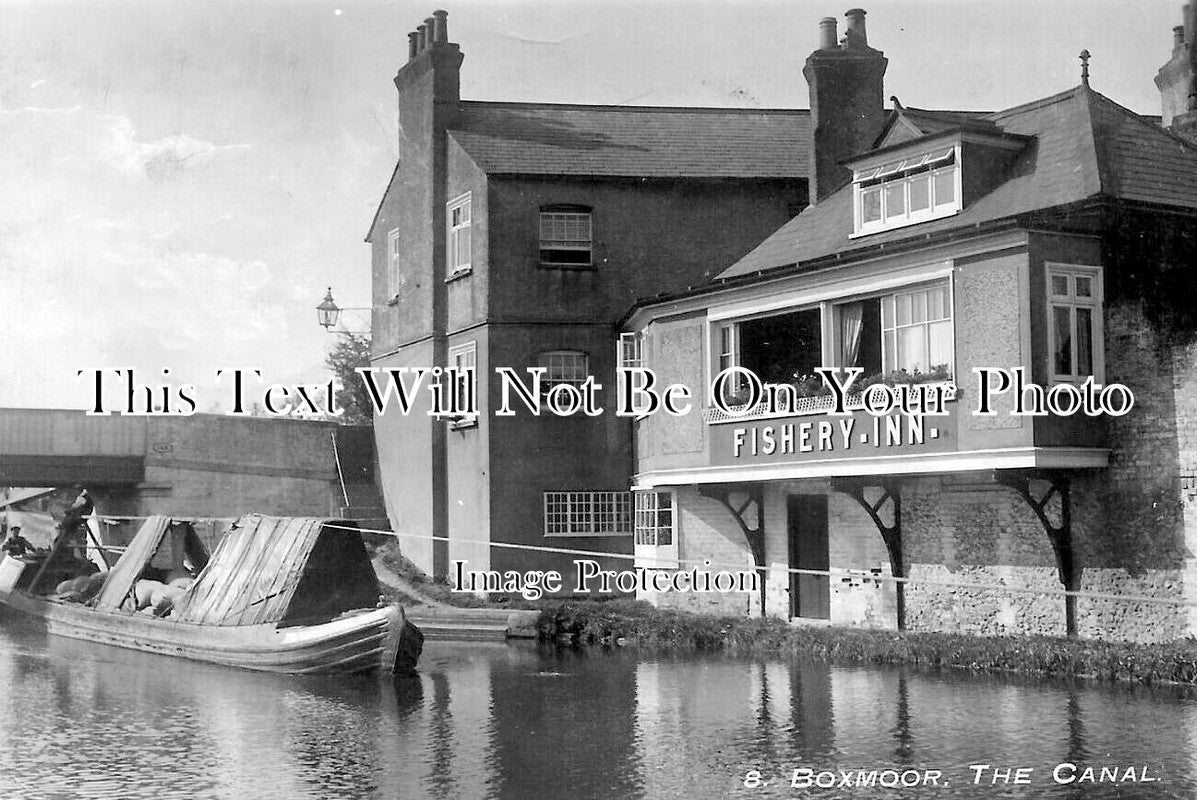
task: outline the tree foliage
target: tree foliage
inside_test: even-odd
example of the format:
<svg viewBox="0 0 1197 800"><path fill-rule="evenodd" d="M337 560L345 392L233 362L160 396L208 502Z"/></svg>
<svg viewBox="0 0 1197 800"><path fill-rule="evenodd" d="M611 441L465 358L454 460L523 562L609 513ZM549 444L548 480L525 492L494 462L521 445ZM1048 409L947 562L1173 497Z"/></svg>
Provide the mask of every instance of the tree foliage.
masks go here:
<svg viewBox="0 0 1197 800"><path fill-rule="evenodd" d="M340 386L336 394L337 405L345 412L338 418L341 423L348 425L372 423L372 406L367 388L360 375L355 372L356 367L369 367L371 343L368 335L342 332L326 358L325 364L334 373Z"/></svg>

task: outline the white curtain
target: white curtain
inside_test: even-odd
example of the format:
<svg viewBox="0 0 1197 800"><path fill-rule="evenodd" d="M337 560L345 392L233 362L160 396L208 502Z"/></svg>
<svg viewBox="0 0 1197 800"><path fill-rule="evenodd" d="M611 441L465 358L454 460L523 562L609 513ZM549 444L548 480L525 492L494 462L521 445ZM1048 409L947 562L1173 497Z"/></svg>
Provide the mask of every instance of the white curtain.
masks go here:
<svg viewBox="0 0 1197 800"><path fill-rule="evenodd" d="M850 367L857 366L862 326L863 312L863 303L855 302L839 306L842 366Z"/></svg>

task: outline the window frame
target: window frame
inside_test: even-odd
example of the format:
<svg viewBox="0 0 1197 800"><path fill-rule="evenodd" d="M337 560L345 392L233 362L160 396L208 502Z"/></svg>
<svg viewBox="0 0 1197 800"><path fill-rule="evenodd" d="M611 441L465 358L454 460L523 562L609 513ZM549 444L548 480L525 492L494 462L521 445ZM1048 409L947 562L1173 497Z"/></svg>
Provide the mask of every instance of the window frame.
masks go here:
<svg viewBox="0 0 1197 800"><path fill-rule="evenodd" d="M678 508L678 493L670 488L633 491L633 530L634 564L651 568L676 568L678 564L680 530ZM669 526L661 524L660 514L665 511L669 513ZM660 531L669 530L669 542L661 543ZM645 526L641 524L646 515L652 515L653 524ZM666 495L669 501L667 506L661 501Z"/></svg>
<svg viewBox="0 0 1197 800"><path fill-rule="evenodd" d="M541 266L552 268L577 269L585 269L594 267L594 249L593 210L590 206L558 204L541 206L538 215L538 259ZM546 219L555 216L570 218L585 218L586 239L545 239ZM586 261L557 261L545 256L553 251L586 253ZM545 247L546 243L554 243L554 247Z"/></svg>
<svg viewBox="0 0 1197 800"><path fill-rule="evenodd" d="M616 367L626 369L643 367L644 361L644 336L641 331L634 332L621 332L616 343ZM632 353L629 357L629 348Z"/></svg>
<svg viewBox="0 0 1197 800"><path fill-rule="evenodd" d="M547 490L542 493L543 525L543 536L547 538L593 538L632 537L634 530L634 501L630 490Z"/></svg>
<svg viewBox="0 0 1197 800"><path fill-rule="evenodd" d="M459 367L459 357L467 357L471 361L474 372L473 378L475 387L474 395L477 399L477 340L472 340L450 347L447 352L447 363L453 367ZM464 414L442 415L442 419L448 420L451 429L462 429L478 426L478 413ZM455 386L452 391L457 392L460 388Z"/></svg>
<svg viewBox="0 0 1197 800"><path fill-rule="evenodd" d="M888 161L881 163L874 161L853 171L853 238L905 227L955 215L962 209L962 150L960 142L946 144L901 158L890 155ZM928 182L928 206L915 212L911 210L911 187L914 182L925 177ZM953 197L951 201L936 203L935 177L953 172ZM887 216L887 187L891 188L902 185L903 209L901 215ZM879 192L879 220L865 221L864 208L865 196L875 190ZM923 170L929 159L932 164L950 157L948 164ZM933 158L939 152L945 153L941 158Z"/></svg>
<svg viewBox="0 0 1197 800"><path fill-rule="evenodd" d="M401 234L401 229L397 227L387 232L387 240L386 266L387 274L387 300L397 299L399 292L400 278L399 261Z"/></svg>
<svg viewBox="0 0 1197 800"><path fill-rule="evenodd" d="M542 351L537 354L537 366L542 367L546 370L541 379L541 390L546 393L554 387L561 384L566 384L578 387L582 386L590 376L589 353L579 350L560 349L556 350ZM552 373L552 366L546 361L558 356L580 356L583 369L580 377L574 376L553 378Z"/></svg>
<svg viewBox="0 0 1197 800"><path fill-rule="evenodd" d="M1077 309L1082 308L1091 310L1091 328L1090 335L1092 376L1095 383L1104 384L1105 379L1104 344L1104 293L1103 270L1097 266L1044 262L1044 302L1047 336L1047 374L1051 383L1081 384L1091 375L1079 373L1077 358ZM1073 345L1070 349L1071 373L1065 374L1056 372L1056 328L1054 322L1054 312L1057 307L1069 309L1070 335ZM1067 296L1061 298L1053 294L1052 288L1053 278L1057 276L1067 277L1069 290ZM1079 277L1091 279L1092 295L1087 298L1078 296L1075 291L1075 280Z"/></svg>
<svg viewBox="0 0 1197 800"><path fill-rule="evenodd" d="M449 279L472 272L473 245L472 240L472 192L468 191L446 203L446 244L445 248L446 268ZM464 263L459 263L462 238L468 242L469 256ZM455 225L453 221L454 212L464 209L464 220Z"/></svg>
<svg viewBox="0 0 1197 800"><path fill-rule="evenodd" d="M941 279L892 290L878 295L881 303L881 333L882 371L887 375L901 368L887 360L886 334L892 332L894 336L894 359L897 360L899 343L898 331L921 326L925 330L927 360L926 370L929 374L936 366L930 363L930 326L934 323L947 322L950 333L949 339L947 364L950 377L955 378L955 318L953 281ZM893 309L888 316L896 317L896 308L899 297L936 288L938 284L942 284L945 291L946 316L934 320L928 319L915 323L898 324L896 319L889 320L893 325L887 328L887 300Z"/></svg>

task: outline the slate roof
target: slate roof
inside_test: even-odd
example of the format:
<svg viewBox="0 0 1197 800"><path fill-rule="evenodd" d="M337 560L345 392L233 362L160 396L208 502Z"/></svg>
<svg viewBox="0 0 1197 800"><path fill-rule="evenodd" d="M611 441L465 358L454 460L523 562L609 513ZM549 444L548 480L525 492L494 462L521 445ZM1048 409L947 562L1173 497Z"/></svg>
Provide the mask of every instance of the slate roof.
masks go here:
<svg viewBox="0 0 1197 800"><path fill-rule="evenodd" d="M730 278L825 257L958 228L964 228L1093 198L1105 197L1197 209L1197 147L1183 142L1162 128L1083 85L1047 98L987 116L1000 132L1034 137L1004 181L952 217L852 239L853 193L849 184L801 213L719 276Z"/></svg>
<svg viewBox="0 0 1197 800"><path fill-rule="evenodd" d="M893 111L893 118L886 126L887 130L897 121L904 122L925 136L946 131L960 129L996 132L996 126L992 119L992 112L930 110L908 107L902 107Z"/></svg>
<svg viewBox="0 0 1197 800"><path fill-rule="evenodd" d="M569 105L462 101L460 117L449 133L485 172L492 174L661 177L806 178L809 173L809 110L778 110Z"/></svg>

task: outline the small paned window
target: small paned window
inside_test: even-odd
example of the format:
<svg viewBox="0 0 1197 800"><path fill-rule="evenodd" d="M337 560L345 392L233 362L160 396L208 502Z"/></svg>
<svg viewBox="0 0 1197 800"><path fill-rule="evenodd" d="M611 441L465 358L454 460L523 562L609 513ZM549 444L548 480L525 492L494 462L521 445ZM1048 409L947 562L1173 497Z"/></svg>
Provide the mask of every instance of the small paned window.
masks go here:
<svg viewBox="0 0 1197 800"><path fill-rule="evenodd" d="M1103 378L1101 274L1098 270L1091 268L1057 266L1048 266L1049 350L1051 378L1055 381L1082 382L1090 375L1100 382Z"/></svg>
<svg viewBox="0 0 1197 800"><path fill-rule="evenodd" d="M541 264L565 266L588 266L592 264L592 212L587 208L575 206L546 206L541 209L539 219L539 255Z"/></svg>
<svg viewBox="0 0 1197 800"><path fill-rule="evenodd" d="M447 204L447 232L446 249L448 272L453 275L469 271L471 267L472 246L471 235L471 197L469 192Z"/></svg>
<svg viewBox="0 0 1197 800"><path fill-rule="evenodd" d="M617 349L617 365L621 368L638 368L643 366L643 335L638 332L621 333Z"/></svg>
<svg viewBox="0 0 1197 800"><path fill-rule="evenodd" d="M538 358L538 366L547 369L542 379L542 389L547 390L559 384L568 384L580 386L589 376L588 354L578 351L553 351L541 353Z"/></svg>
<svg viewBox="0 0 1197 800"><path fill-rule="evenodd" d="M939 149L857 171L854 177L855 221L854 230L857 235L875 232L948 216L959 211L959 161L956 146L946 146Z"/></svg>
<svg viewBox="0 0 1197 800"><path fill-rule="evenodd" d="M633 508L632 493L624 491L544 491L544 536L630 536L633 531Z"/></svg>

